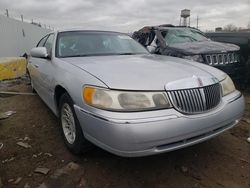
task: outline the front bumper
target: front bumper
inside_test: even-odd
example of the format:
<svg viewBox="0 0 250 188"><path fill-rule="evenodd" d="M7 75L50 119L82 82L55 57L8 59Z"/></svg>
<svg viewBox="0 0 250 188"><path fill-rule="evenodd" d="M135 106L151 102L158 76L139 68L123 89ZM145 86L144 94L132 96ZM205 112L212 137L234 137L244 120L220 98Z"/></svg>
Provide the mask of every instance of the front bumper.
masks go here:
<svg viewBox="0 0 250 188"><path fill-rule="evenodd" d="M102 111L102 113L94 113L75 105L75 111L84 133L85 137L94 144L108 151L117 155L130 157L143 156L157 154L182 148L207 140L235 126L244 113L245 102L243 96L237 91L222 98L222 101L218 107L212 111L197 115L185 115L178 112L174 109L161 110L148 112L128 113L123 113Z"/></svg>

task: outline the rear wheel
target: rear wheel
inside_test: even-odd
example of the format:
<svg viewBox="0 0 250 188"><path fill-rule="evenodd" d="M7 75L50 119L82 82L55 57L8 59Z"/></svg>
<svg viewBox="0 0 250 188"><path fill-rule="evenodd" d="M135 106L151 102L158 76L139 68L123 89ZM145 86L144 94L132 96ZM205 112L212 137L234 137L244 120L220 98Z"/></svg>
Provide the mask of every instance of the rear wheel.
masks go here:
<svg viewBox="0 0 250 188"><path fill-rule="evenodd" d="M83 134L82 129L78 120L75 113L73 106L73 102L69 95L65 93L61 96L59 104L60 115L59 113L61 128L64 141L67 147L72 153L77 154L81 154L89 150L91 145L85 138Z"/></svg>

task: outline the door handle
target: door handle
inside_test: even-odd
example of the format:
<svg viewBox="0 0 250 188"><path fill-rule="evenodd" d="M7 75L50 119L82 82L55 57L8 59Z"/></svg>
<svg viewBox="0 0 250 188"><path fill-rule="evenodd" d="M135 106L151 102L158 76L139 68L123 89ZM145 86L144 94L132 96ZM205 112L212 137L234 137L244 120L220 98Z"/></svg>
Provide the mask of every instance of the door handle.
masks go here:
<svg viewBox="0 0 250 188"><path fill-rule="evenodd" d="M37 68L40 66L36 64L34 66Z"/></svg>

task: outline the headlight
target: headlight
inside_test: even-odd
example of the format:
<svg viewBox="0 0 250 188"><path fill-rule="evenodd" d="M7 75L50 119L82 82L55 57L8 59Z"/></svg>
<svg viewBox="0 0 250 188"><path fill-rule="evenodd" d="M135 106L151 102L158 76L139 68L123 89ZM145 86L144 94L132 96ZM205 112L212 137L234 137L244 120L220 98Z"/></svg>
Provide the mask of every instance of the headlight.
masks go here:
<svg viewBox="0 0 250 188"><path fill-rule="evenodd" d="M85 103L91 106L102 109L114 111L134 111L153 110L157 109L170 108L171 106L169 101L167 97L164 93L165 92L141 92L119 91L106 89L88 86L83 88L83 99Z"/></svg>
<svg viewBox="0 0 250 188"><path fill-rule="evenodd" d="M231 93L236 90L233 82L229 76L228 75L225 79L220 82L220 83L222 87L223 96L224 96Z"/></svg>
<svg viewBox="0 0 250 188"><path fill-rule="evenodd" d="M191 56L183 56L183 58L194 61L202 63L203 61L203 59L201 55L195 55Z"/></svg>

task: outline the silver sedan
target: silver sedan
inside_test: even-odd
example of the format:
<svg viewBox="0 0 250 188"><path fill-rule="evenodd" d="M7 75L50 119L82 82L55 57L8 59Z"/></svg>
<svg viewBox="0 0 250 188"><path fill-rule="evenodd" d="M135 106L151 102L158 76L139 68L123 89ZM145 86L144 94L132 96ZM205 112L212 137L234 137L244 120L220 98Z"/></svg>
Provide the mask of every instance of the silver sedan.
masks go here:
<svg viewBox="0 0 250 188"><path fill-rule="evenodd" d="M123 33L98 31L68 30L50 33L40 40L36 48L31 49L31 57L28 64L28 69L31 79L32 87L60 120L64 141L69 150L76 154L82 153L88 150L92 143L116 155L132 157L157 154L189 146L209 139L235 126L243 114L245 105L244 98L240 92L236 90L230 77L223 72L210 66L187 60L166 56L152 55L138 43Z"/></svg>

